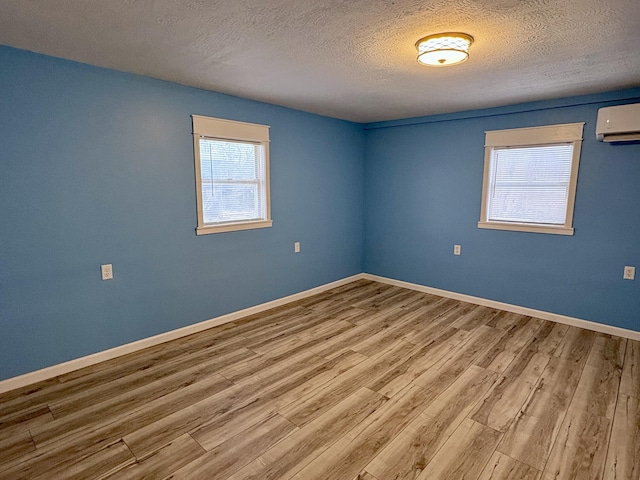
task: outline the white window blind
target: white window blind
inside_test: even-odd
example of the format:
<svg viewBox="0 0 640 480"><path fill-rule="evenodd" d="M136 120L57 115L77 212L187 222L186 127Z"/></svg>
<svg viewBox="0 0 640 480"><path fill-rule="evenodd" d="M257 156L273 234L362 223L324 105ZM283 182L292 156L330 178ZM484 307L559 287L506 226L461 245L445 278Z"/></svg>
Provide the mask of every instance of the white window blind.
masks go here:
<svg viewBox="0 0 640 480"><path fill-rule="evenodd" d="M482 196L481 217L477 227L484 228L573 235L573 214L583 127L584 123L575 123L503 130L487 131L485 139L485 160Z"/></svg>
<svg viewBox="0 0 640 480"><path fill-rule="evenodd" d="M201 138L199 142L200 150L200 167L202 188L203 215L205 224L231 222L260 220L265 217L263 195L265 178L262 157L264 155L262 145L244 142Z"/></svg>
<svg viewBox="0 0 640 480"><path fill-rule="evenodd" d="M268 227L272 225L270 214L269 179L269 127L266 126L193 115L193 126L197 192L198 220L197 234L217 233L238 230Z"/></svg>
<svg viewBox="0 0 640 480"><path fill-rule="evenodd" d="M490 191L488 199L488 221L495 221L558 225L565 225L566 211L570 180L573 150L573 143L566 144L532 147L502 148L492 148Z"/></svg>

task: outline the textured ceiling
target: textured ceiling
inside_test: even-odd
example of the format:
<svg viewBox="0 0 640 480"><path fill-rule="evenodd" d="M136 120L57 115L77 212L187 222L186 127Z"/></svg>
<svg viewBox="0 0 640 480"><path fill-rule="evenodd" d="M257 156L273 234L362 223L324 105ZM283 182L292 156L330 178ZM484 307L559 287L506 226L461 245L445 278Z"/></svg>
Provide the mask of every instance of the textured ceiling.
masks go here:
<svg viewBox="0 0 640 480"><path fill-rule="evenodd" d="M277 104L326 115L363 122L412 117L640 86L640 0L224 0L0 0L0 44ZM451 68L429 68L417 64L414 42L425 35L446 31L463 31L475 37L469 62Z"/></svg>

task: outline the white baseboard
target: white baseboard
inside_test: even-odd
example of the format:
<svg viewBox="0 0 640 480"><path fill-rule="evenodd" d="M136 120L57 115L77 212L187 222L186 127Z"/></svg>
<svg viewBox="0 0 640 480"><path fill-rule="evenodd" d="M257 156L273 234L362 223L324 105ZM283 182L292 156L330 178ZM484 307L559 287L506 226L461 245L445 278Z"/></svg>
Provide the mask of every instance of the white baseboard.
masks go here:
<svg viewBox="0 0 640 480"><path fill-rule="evenodd" d="M640 341L640 331L636 331L567 316L520 306L449 291L407 282L370 274L363 274L362 278L409 289L475 304L494 308L520 314L539 318L555 322L598 332Z"/></svg>
<svg viewBox="0 0 640 480"><path fill-rule="evenodd" d="M364 273L349 277L281 298L184 327L116 347L25 374L0 381L0 393L2 393L58 376L92 365L150 347L183 337L251 315L258 313L332 289L355 281L364 278Z"/></svg>
<svg viewBox="0 0 640 480"><path fill-rule="evenodd" d="M370 274L362 273L268 302L191 325L167 332L49 367L0 381L0 393L6 392L61 375L92 365L150 347L154 346L258 313L344 285L360 279L365 279L480 305L534 317L604 333L640 341L640 332L553 313L486 299Z"/></svg>

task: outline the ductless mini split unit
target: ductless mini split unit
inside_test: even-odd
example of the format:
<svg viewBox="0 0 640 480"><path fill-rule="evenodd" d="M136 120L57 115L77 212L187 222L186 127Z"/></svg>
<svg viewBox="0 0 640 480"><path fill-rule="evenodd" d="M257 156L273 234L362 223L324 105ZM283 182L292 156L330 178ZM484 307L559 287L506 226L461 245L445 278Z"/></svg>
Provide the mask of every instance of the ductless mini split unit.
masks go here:
<svg viewBox="0 0 640 480"><path fill-rule="evenodd" d="M598 140L606 142L621 142L640 141L640 103L636 104L632 104L608 107L599 109L596 126L596 136Z"/></svg>

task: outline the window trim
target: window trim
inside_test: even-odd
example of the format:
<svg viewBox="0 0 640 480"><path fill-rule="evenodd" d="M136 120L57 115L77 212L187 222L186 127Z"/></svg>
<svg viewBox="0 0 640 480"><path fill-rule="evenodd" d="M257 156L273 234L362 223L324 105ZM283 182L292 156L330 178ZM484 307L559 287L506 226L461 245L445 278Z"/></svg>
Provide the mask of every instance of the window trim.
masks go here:
<svg viewBox="0 0 640 480"><path fill-rule="evenodd" d="M485 150L482 195L480 220L477 224L478 228L550 234L574 235L573 222L576 190L584 123L577 123L552 125L490 131L485 131ZM564 225L540 224L492 221L488 220L487 205L489 186L492 149L499 148L553 145L559 143L573 143L572 165L570 174L565 221Z"/></svg>
<svg viewBox="0 0 640 480"><path fill-rule="evenodd" d="M196 115L192 115L196 188L197 220L196 235L202 235L272 227L270 197L269 136L269 126ZM265 218L257 220L229 222L214 224L204 222L201 167L200 160L200 147L199 142L201 138L249 142L259 144L263 147L264 157Z"/></svg>

